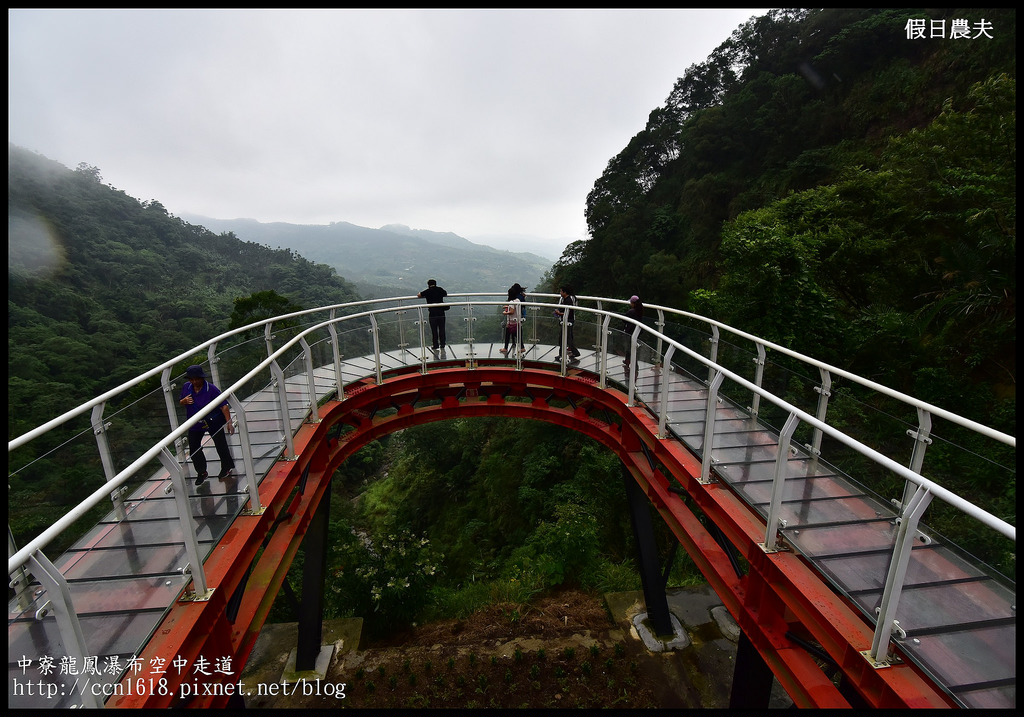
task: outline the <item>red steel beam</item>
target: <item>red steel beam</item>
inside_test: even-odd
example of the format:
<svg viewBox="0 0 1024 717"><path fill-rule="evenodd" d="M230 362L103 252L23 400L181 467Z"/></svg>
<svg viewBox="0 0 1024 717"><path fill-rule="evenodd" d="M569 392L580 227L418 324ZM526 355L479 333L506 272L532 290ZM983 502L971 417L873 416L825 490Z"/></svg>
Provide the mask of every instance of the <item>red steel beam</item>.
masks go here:
<svg viewBox="0 0 1024 717"><path fill-rule="evenodd" d="M872 630L865 620L798 556L787 552L766 555L758 545L764 538L764 522L724 484L700 484L700 462L679 442L657 438L658 424L643 408L627 405L627 396L615 389L599 389L592 375L577 373L563 377L550 371L485 365L476 368L454 367L421 374L413 369L389 374L380 386L366 381L346 392L346 401L330 401L319 408L320 422L303 425L295 439L295 459L279 461L260 485L264 516L238 518L206 562L208 583L218 589L206 603L176 603L142 653L145 665L154 657L186 659L190 669L184 675L167 674L166 694L125 695L107 700L113 707L225 707L308 526L337 466L363 446L401 428L460 417L501 416L539 420L577 430L617 453L798 707L847 707L851 706L806 650L793 645L785 633L798 628L821 645L868 704L875 707L948 707L954 704L909 663L874 670L859 653L871 645ZM724 549L714 540L680 495L669 490L669 480L676 480L701 512L714 522L751 565L748 575L738 577ZM228 657L236 674L189 675L198 659L211 663ZM252 566L233 625L226 620L225 604ZM339 422L354 429L335 440L327 438ZM307 471L305 491L294 492L303 471ZM551 401L570 400L577 406L555 407ZM648 456L673 476L667 478ZM390 407L394 414L379 414Z"/></svg>

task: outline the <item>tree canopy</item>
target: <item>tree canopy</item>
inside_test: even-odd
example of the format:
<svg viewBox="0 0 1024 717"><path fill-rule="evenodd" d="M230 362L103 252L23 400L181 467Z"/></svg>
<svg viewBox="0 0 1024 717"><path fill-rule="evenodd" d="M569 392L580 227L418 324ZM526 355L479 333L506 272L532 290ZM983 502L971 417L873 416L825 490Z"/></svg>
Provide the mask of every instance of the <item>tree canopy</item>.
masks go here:
<svg viewBox="0 0 1024 717"><path fill-rule="evenodd" d="M838 364L889 377L898 389L912 389L914 369L933 368L1012 393L1015 380L1015 140L1015 11L994 9L776 9L741 26L703 62L690 66L642 129L609 163L586 200L590 239L570 245L549 276L553 283L569 281L582 293L630 296L700 312ZM952 28L955 19L966 23L972 37L910 39L905 27L912 18Z"/></svg>

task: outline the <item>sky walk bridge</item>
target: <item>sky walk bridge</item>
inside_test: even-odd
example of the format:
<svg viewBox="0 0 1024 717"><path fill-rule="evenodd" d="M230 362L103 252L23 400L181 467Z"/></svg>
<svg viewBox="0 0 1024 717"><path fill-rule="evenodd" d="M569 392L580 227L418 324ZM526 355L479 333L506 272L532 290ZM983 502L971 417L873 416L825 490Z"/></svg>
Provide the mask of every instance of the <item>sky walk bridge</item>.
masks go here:
<svg viewBox="0 0 1024 717"><path fill-rule="evenodd" d="M949 426L995 445L1015 447L1014 438L720 324L666 307L650 307L643 323L623 318L621 301L582 296L573 329L580 360L567 362L567 328L551 315L556 296L531 296L523 332L525 351L500 352L501 297L490 295L451 295L446 349L433 352L424 303L410 298L361 302L290 314L218 336L8 443L12 476L92 463L105 478L89 498L21 547L9 527L9 705L13 707L206 707L226 704L299 546L305 544L307 565L324 562L330 476L357 449L394 431L432 421L477 415L537 419L583 432L622 458L635 526L652 505L722 599L742 630L737 672L774 676L800 707L1015 707L1015 583L928 527L931 509L971 523L986 543L1015 549L1015 527L927 477L927 449ZM176 399L185 365L200 362L228 397L237 429L230 437L236 473L196 487L183 436L201 416L182 422ZM904 448L881 452L832 424L865 394L916 417L916 423L892 422ZM307 663L318 655L324 575L313 567L305 574L298 660ZM652 624L663 634L668 620L655 545L638 539L646 602ZM835 390L838 382L857 389L851 396ZM838 686L822 663L842 673Z"/></svg>

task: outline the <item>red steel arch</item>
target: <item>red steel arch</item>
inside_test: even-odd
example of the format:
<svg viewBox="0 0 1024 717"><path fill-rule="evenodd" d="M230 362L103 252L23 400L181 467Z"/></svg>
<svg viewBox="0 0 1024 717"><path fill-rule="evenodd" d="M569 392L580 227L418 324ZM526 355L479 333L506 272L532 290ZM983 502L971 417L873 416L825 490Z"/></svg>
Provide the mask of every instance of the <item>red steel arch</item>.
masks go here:
<svg viewBox="0 0 1024 717"><path fill-rule="evenodd" d="M700 484L701 461L677 441L658 438L658 423L641 407L628 405L628 396L613 388L601 388L592 374L575 372L566 376L538 367L516 370L506 365L470 368L460 365L423 374L413 368L388 374L380 385L369 379L347 388L344 401L329 401L318 408L319 421L304 424L295 437L295 457L278 461L259 486L264 514L239 517L205 564L209 584L217 588L208 603L176 603L143 651L142 658L229 659L237 674L212 673L199 685L193 675L169 676L166 688L110 698L108 707L185 707L179 697L184 690L192 694L188 707L222 707L229 703L240 674L306 531L335 470L358 449L394 431L425 423L462 417L495 416L526 418L563 426L587 435L618 455L790 696L799 707L851 707L811 654L790 640L789 634L818 643L842 669L845 681L873 708L954 707L952 702L909 662L878 670L859 654L871 646L873 630L844 598L836 594L798 555L786 552L767 554L758 546L764 539L764 522L723 483ZM687 503L712 520L749 564L748 574L738 577L729 557ZM235 619L228 618L230 600Z"/></svg>

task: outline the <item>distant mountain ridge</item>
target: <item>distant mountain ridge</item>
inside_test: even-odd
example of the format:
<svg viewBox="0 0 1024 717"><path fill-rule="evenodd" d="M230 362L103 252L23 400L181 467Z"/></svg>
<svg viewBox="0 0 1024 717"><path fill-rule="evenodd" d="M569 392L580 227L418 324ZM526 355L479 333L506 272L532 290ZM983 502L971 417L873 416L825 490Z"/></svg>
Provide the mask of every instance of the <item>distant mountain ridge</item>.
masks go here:
<svg viewBox="0 0 1024 717"><path fill-rule="evenodd" d="M509 252L474 243L453 233L416 229L400 224L390 224L377 229L363 227L346 222L333 222L327 225L303 225L277 222L265 223L252 219L218 219L194 215L181 215L185 221L201 225L217 233L233 232L240 240L294 250L309 260L332 266L339 274L358 286L362 293L374 293L374 289L391 289L400 293L414 293L425 287L427 279L434 278L450 292L476 292L502 290L516 282L528 287L537 286L553 263L549 260L528 252Z"/></svg>

